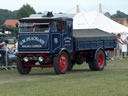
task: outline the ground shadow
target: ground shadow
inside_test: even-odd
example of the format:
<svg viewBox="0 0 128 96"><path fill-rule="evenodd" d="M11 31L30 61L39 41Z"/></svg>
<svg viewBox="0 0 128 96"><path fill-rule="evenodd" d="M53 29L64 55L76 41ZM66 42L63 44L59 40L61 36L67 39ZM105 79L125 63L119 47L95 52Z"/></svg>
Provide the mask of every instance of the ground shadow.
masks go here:
<svg viewBox="0 0 128 96"><path fill-rule="evenodd" d="M38 75L36 76L42 75L40 76L45 75L49 76L50 74L50 76L53 75L51 76L57 75L54 71L50 71L44 72L46 71L40 72L39 72L35 71L37 72L32 72L28 75L33 76ZM86 72L92 72L88 69L73 69L73 70L66 72L66 74L70 73L71 74L80 73L83 72L81 73ZM63 75L62 73L61 75Z"/></svg>

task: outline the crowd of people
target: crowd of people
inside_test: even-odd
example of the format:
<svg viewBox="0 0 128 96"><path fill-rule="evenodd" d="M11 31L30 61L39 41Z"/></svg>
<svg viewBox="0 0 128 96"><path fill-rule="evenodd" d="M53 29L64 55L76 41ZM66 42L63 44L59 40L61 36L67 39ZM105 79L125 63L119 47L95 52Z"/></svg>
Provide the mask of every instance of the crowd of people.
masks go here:
<svg viewBox="0 0 128 96"><path fill-rule="evenodd" d="M17 57L15 55L15 51L13 45L10 49L8 46L8 40L6 40L1 43L0 44L0 49L3 50L4 53L4 51L8 53L8 57L10 58Z"/></svg>
<svg viewBox="0 0 128 96"><path fill-rule="evenodd" d="M109 54L110 59L112 60L117 59L121 59L128 56L128 35L124 40L121 38L121 34L117 34L116 37L116 46L114 50L115 51L113 51L110 53ZM126 46L125 51L125 52L122 50L124 46Z"/></svg>

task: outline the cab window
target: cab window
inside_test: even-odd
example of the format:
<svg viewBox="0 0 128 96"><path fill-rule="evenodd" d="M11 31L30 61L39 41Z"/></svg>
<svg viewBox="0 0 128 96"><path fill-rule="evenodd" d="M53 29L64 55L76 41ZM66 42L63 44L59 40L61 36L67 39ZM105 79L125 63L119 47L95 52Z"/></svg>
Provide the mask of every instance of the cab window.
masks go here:
<svg viewBox="0 0 128 96"><path fill-rule="evenodd" d="M60 32L61 30L61 26L59 22L54 21L53 23L52 21L52 25L51 30L53 32Z"/></svg>
<svg viewBox="0 0 128 96"><path fill-rule="evenodd" d="M50 23L33 23L31 24L22 24L19 26L20 32L49 32L50 28Z"/></svg>
<svg viewBox="0 0 128 96"><path fill-rule="evenodd" d="M50 24L36 24L34 25L35 31L36 32L49 32L50 28Z"/></svg>

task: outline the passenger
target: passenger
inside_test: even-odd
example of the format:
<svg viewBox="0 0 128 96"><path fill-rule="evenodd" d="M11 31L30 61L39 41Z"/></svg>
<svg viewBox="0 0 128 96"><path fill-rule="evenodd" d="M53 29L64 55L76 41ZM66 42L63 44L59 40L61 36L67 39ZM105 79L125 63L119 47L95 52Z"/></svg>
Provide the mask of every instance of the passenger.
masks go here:
<svg viewBox="0 0 128 96"><path fill-rule="evenodd" d="M65 32L66 30L65 26L66 27L65 23L64 22L62 26L62 31Z"/></svg>
<svg viewBox="0 0 128 96"><path fill-rule="evenodd" d="M57 31L60 32L61 30L60 24L57 24Z"/></svg>
<svg viewBox="0 0 128 96"><path fill-rule="evenodd" d="M57 32L58 31L57 28L56 22L53 22L52 27L51 28L52 32Z"/></svg>
<svg viewBox="0 0 128 96"><path fill-rule="evenodd" d="M115 54L116 58L117 57L117 53L119 50L119 58L122 59L122 45L126 43L121 39L121 34L118 34L116 37L116 41L117 45L116 43Z"/></svg>
<svg viewBox="0 0 128 96"><path fill-rule="evenodd" d="M35 25L34 28L35 28L35 32L40 32L40 26L39 25Z"/></svg>

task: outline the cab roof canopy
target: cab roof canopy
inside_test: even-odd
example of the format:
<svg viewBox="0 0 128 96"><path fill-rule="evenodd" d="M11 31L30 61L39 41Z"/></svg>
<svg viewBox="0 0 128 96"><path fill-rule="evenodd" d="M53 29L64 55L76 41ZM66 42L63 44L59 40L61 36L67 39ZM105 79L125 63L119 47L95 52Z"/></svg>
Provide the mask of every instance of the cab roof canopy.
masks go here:
<svg viewBox="0 0 128 96"><path fill-rule="evenodd" d="M45 21L49 22L47 21L73 21L73 19L68 17L32 17L34 18L30 17L26 17L28 18L23 18L18 21L22 22L26 22L30 23L35 22L39 22L40 23Z"/></svg>

